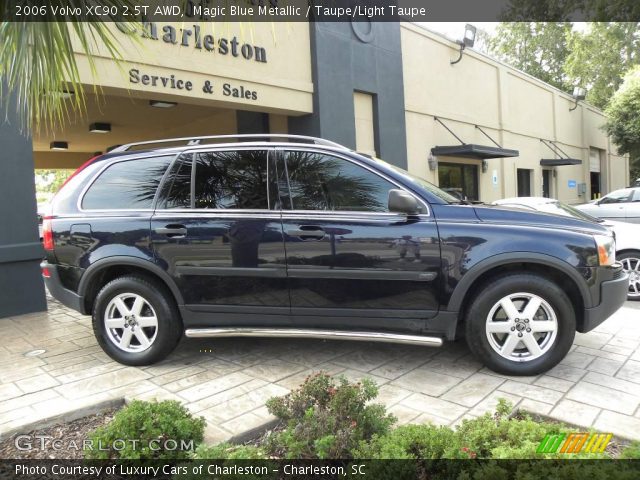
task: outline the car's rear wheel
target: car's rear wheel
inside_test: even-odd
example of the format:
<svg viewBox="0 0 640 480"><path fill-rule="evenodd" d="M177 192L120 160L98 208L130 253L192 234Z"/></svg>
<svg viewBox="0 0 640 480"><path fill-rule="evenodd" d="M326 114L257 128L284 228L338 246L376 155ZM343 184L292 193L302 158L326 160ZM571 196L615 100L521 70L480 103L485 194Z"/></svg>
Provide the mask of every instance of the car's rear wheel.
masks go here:
<svg viewBox="0 0 640 480"><path fill-rule="evenodd" d="M636 301L640 300L640 251L631 251L619 255L618 258L622 265L624 270L629 274L629 290L627 299Z"/></svg>
<svg viewBox="0 0 640 480"><path fill-rule="evenodd" d="M152 279L134 276L116 278L104 286L97 296L93 312L93 327L98 343L111 358L126 365L148 365L163 359L171 353L181 338L183 330L179 315L172 298L165 287Z"/></svg>
<svg viewBox="0 0 640 480"><path fill-rule="evenodd" d="M493 279L476 294L466 311L465 328L467 342L472 352L491 369L504 374L515 375L533 375L546 371L561 361L569 350L575 335L576 326L575 313L571 302L561 288L553 282L541 276L533 274L512 274Z"/></svg>

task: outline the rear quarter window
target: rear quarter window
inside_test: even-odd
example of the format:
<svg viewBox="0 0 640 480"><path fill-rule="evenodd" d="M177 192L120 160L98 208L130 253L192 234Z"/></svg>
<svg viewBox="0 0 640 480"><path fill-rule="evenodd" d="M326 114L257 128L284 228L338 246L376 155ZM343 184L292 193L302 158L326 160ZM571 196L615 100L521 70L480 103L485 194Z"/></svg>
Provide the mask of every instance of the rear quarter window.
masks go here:
<svg viewBox="0 0 640 480"><path fill-rule="evenodd" d="M130 210L151 209L155 195L163 176L174 156L171 155L121 161L113 164L106 168L91 185L82 199L82 208L86 210L103 210L132 209Z"/></svg>

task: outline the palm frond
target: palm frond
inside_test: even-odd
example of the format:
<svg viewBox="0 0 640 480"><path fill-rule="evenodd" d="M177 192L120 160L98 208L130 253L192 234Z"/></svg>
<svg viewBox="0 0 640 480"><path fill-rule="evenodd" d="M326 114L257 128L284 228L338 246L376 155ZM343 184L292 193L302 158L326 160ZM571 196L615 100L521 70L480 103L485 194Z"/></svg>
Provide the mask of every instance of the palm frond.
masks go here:
<svg viewBox="0 0 640 480"><path fill-rule="evenodd" d="M22 131L26 133L32 130L50 130L66 122L72 112L85 110L85 94L74 52L74 46L86 55L92 75L96 73L95 55L99 47L105 50L118 63L121 59L121 46L113 31L106 22L96 18L80 20L76 18L63 22L51 16L44 16L43 22L17 21L0 23L0 85L0 103L8 106L8 102L3 101L10 92L16 96L17 115ZM81 0L49 0L49 6L82 6L85 2ZM129 0L102 0L101 5L116 5L121 9L124 4L134 4ZM74 95L65 100L63 93L73 91ZM109 21L120 20L111 17Z"/></svg>

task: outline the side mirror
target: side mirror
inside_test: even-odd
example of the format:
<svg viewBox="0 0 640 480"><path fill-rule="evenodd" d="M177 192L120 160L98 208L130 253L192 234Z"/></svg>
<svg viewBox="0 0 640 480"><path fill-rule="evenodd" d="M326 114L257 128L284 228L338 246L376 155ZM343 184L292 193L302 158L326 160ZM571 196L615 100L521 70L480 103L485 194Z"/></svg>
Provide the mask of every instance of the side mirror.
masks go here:
<svg viewBox="0 0 640 480"><path fill-rule="evenodd" d="M421 211L418 202L414 196L402 190L396 189L390 189L388 197L388 208L390 212L404 213L409 215L413 214L417 214Z"/></svg>

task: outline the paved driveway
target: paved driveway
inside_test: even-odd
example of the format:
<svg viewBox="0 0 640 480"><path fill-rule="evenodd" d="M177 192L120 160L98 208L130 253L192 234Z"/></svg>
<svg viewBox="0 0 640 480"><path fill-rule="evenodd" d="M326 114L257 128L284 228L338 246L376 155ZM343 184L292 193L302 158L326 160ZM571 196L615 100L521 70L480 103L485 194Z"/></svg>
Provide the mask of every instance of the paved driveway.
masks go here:
<svg viewBox="0 0 640 480"><path fill-rule="evenodd" d="M343 374L352 380L371 376L380 386L380 398L402 422L430 422L450 425L493 409L500 397L508 399L521 408L578 425L615 433L623 437L640 439L640 304L627 303L618 313L593 332L578 335L570 353L561 364L546 374L534 377L506 377L493 373L474 360L463 344L447 344L441 349L372 343L308 340L248 339L184 340L168 360L153 366L140 368L126 367L111 361L96 344L90 326L90 319L50 301L48 312L4 319L0 323L0 435L39 420L54 417L73 418L75 410L125 399L177 399L208 420L207 439L211 442L222 440L265 423L270 418L263 403L272 396L285 394L312 372L320 370Z"/></svg>

